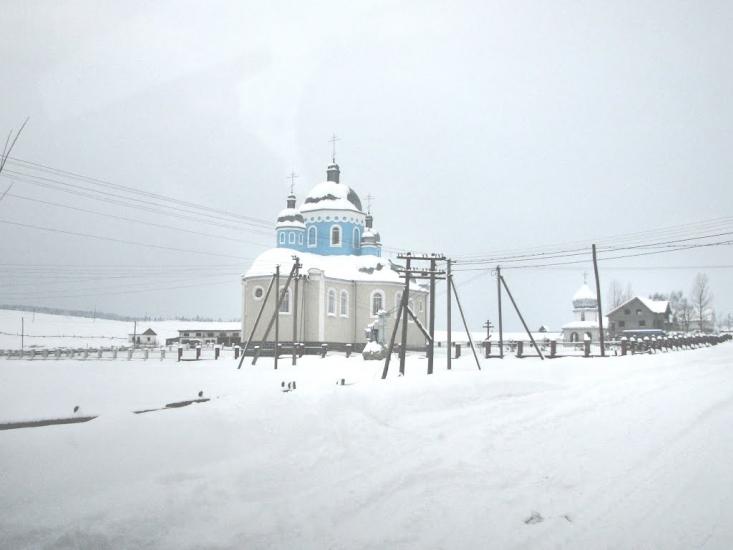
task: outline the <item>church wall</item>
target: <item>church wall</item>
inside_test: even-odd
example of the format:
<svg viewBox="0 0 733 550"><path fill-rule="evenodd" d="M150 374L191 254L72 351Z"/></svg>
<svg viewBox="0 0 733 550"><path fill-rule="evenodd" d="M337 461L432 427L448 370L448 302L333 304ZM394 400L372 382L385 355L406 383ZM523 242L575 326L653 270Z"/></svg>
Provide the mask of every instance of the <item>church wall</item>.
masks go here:
<svg viewBox="0 0 733 550"><path fill-rule="evenodd" d="M364 329L377 318L371 316L371 299L374 291L381 291L385 294L384 309L390 312L386 325L386 340L391 334L395 318L396 296L403 288L401 284L387 283L355 282L324 278L318 273L312 273L308 280L299 282L298 327L298 340L313 343L323 342L360 345L366 342ZM243 320L242 324L243 342L248 338L270 281L270 277L256 277L243 281ZM282 342L292 342L293 316L293 294L290 295L290 313L279 315L280 338ZM260 341L273 314L276 301L274 287L264 311L252 345ZM423 324L427 327L427 293L412 290L410 294L415 306L416 314ZM410 321L408 325L408 347L423 349L425 340L415 323ZM342 317L340 311L340 295L343 290L348 294L348 316ZM328 313L328 290L336 292L335 316ZM253 294L256 287L262 288L262 299L256 299ZM269 342L274 342L274 326L268 338ZM282 275L281 286L285 284L287 275ZM291 294L295 291L291 282Z"/></svg>
<svg viewBox="0 0 733 550"><path fill-rule="evenodd" d="M318 222L308 223L305 234L305 241L304 250L308 252L325 255L359 255L361 251L360 246L360 238L364 228L362 224L342 220L344 219L334 220L333 219ZM341 226L341 246L331 246L331 230L334 225ZM317 238L314 246L308 239L308 232L310 227L315 227L317 231ZM357 235L357 240L355 241L354 229L358 230Z"/></svg>

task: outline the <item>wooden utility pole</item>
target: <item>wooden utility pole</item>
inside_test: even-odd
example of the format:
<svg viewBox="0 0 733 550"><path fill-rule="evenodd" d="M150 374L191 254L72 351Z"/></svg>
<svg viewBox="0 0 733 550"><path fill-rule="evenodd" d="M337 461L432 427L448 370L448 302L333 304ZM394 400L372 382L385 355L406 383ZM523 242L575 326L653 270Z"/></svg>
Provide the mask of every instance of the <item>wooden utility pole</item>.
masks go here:
<svg viewBox="0 0 733 550"><path fill-rule="evenodd" d="M541 359L544 360L544 356L535 341L530 330L527 325L503 277L501 275L499 278L505 289L523 325L530 339L530 340Z"/></svg>
<svg viewBox="0 0 733 550"><path fill-rule="evenodd" d="M297 354L296 350L297 334L298 309L299 287L299 280L300 276L296 275L294 282L294 294L292 318L293 324L293 332L292 355L292 365L297 365Z"/></svg>
<svg viewBox="0 0 733 550"><path fill-rule="evenodd" d="M452 350L452 338L451 315L451 296L452 298L451 287L452 281L451 266L452 260L448 259L447 262L446 274L447 286L447 338L446 342L447 360L447 370L451 370Z"/></svg>
<svg viewBox="0 0 733 550"><path fill-rule="evenodd" d="M434 349L434 337L435 315L435 280L436 259L431 257L430 264L430 304L429 335L430 337L429 342L428 365L427 374L433 374Z"/></svg>
<svg viewBox="0 0 733 550"><path fill-rule="evenodd" d="M22 316L21 321L21 351L25 350L24 349L24 319Z"/></svg>
<svg viewBox="0 0 733 550"><path fill-rule="evenodd" d="M402 334L400 352L400 374L404 376L405 370L406 351L407 343L408 321L408 315L406 306L409 302L410 276L411 259L408 255L406 258L406 268L405 285L403 293L402 322Z"/></svg>
<svg viewBox="0 0 733 550"><path fill-rule="evenodd" d="M456 301L467 335L478 369L481 370L480 364L470 332L461 305L455 285L451 279L451 287L455 295Z"/></svg>
<svg viewBox="0 0 733 550"><path fill-rule="evenodd" d="M275 276L273 275L271 279L266 292L264 296L263 301L255 321L252 329L243 349L240 361L238 367L240 370L243 363L245 355L253 338L263 313L275 281Z"/></svg>
<svg viewBox="0 0 733 550"><path fill-rule="evenodd" d="M274 316L275 320L275 338L274 361L274 368L276 371L278 367L279 345L279 317L280 301L277 302ZM275 278L275 284L277 289L279 290L280 268L279 263L276 267ZM291 274L292 277L292 271Z"/></svg>
<svg viewBox="0 0 733 550"><path fill-rule="evenodd" d="M134 325L133 340L133 347L135 350L137 346L136 329L136 321L134 321Z"/></svg>
<svg viewBox="0 0 733 550"><path fill-rule="evenodd" d="M597 310L600 333L600 346L601 356L605 358L605 341L603 321L602 307L600 286L597 260L596 245L592 244L592 254L594 270L597 301Z"/></svg>
<svg viewBox="0 0 733 550"><path fill-rule="evenodd" d="M502 279L500 266L496 266L497 284L497 302L498 306L499 340L499 346L500 358L503 359L504 357L503 338L503 328L502 305L501 282Z"/></svg>

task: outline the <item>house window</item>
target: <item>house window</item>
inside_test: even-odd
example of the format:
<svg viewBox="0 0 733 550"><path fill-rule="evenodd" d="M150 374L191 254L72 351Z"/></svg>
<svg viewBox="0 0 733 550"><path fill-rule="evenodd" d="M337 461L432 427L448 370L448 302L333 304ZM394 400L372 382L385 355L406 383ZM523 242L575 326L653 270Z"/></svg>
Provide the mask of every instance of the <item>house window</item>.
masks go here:
<svg viewBox="0 0 733 550"><path fill-rule="evenodd" d="M377 290L372 293L371 300L371 316L377 316L378 312L384 309L384 294L382 290Z"/></svg>
<svg viewBox="0 0 733 550"><path fill-rule="evenodd" d="M646 320L642 320L644 319L640 320L639 321L639 327L645 327L646 325Z"/></svg>
<svg viewBox="0 0 733 550"><path fill-rule="evenodd" d="M360 231L358 227L355 227L353 231L353 247L356 248L360 248Z"/></svg>
<svg viewBox="0 0 733 550"><path fill-rule="evenodd" d="M636 309L636 314L637 316L641 316L642 314L642 310L640 309Z"/></svg>
<svg viewBox="0 0 733 550"><path fill-rule="evenodd" d="M287 291L286 291L279 309L280 314L289 314L290 312L290 294L289 290Z"/></svg>
<svg viewBox="0 0 733 550"><path fill-rule="evenodd" d="M317 245L317 229L315 226L311 226L308 230L308 247L316 247Z"/></svg>
<svg viewBox="0 0 733 550"><path fill-rule="evenodd" d="M280 244L284 244L285 242L285 234L284 232L280 232L279 237L279 242Z"/></svg>
<svg viewBox="0 0 733 550"><path fill-rule="evenodd" d="M214 337L214 333L213 332L209 332L208 334L207 332L207 337Z"/></svg>
<svg viewBox="0 0 733 550"><path fill-rule="evenodd" d="M202 335L202 333L200 332L196 332L196 337L201 337Z"/></svg>
<svg viewBox="0 0 733 550"><path fill-rule="evenodd" d="M184 332L182 335L185 337L188 337L189 335L189 333L188 332Z"/></svg>
<svg viewBox="0 0 733 550"><path fill-rule="evenodd" d="M295 234L294 232L290 232L288 238L289 245L290 244L295 244Z"/></svg>
<svg viewBox="0 0 733 550"><path fill-rule="evenodd" d="M331 246L341 246L341 228L338 224L331 227Z"/></svg>
<svg viewBox="0 0 733 550"><path fill-rule="evenodd" d="M329 289L327 296L327 314L330 316L336 316L336 291L333 289Z"/></svg>
<svg viewBox="0 0 733 550"><path fill-rule="evenodd" d="M348 301L348 292L343 289L340 293L339 310L340 316L344 317L348 317L349 312Z"/></svg>
<svg viewBox="0 0 733 550"><path fill-rule="evenodd" d="M626 315L630 315L631 312L630 309L626 308L628 309L624 309L624 314Z"/></svg>
<svg viewBox="0 0 733 550"><path fill-rule="evenodd" d="M625 326L625 321L621 320L619 321L618 322L618 327L620 328L624 328Z"/></svg>
<svg viewBox="0 0 733 550"><path fill-rule="evenodd" d="M255 300L261 300L263 296L264 292L263 288L260 286L258 286L254 288L253 292L253 296Z"/></svg>

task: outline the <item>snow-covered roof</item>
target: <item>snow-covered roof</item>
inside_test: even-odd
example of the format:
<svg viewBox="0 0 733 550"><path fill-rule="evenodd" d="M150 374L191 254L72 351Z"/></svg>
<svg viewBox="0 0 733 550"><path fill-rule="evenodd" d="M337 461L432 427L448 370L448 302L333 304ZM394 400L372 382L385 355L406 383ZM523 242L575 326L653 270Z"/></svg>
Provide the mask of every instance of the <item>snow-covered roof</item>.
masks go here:
<svg viewBox="0 0 733 550"><path fill-rule="evenodd" d="M573 302L578 301L584 301L589 300L596 301L596 295L585 282L576 292L572 298Z"/></svg>
<svg viewBox="0 0 733 550"><path fill-rule="evenodd" d="M654 300L637 296L635 296L608 312L609 315L625 307L633 301L638 300L653 313L658 314L665 314L669 306L669 301L661 300Z"/></svg>
<svg viewBox="0 0 733 550"><path fill-rule="evenodd" d="M278 215L276 228L284 227L294 227L305 228L303 216L298 208L284 208Z"/></svg>
<svg viewBox="0 0 733 550"><path fill-rule="evenodd" d="M300 212L308 212L325 209L346 210L361 212L362 208L360 199L356 192L347 185L330 181L327 181L316 185L309 193L300 208Z"/></svg>
<svg viewBox="0 0 733 550"><path fill-rule="evenodd" d="M563 325L562 328L563 330L578 329L586 329L599 328L598 321L591 321L587 320L585 321L573 321Z"/></svg>
<svg viewBox="0 0 733 550"><path fill-rule="evenodd" d="M155 331L152 330L154 329L149 328L141 334L146 335L157 335Z"/></svg>
<svg viewBox="0 0 733 550"><path fill-rule="evenodd" d="M380 282L405 283L391 267L389 261L379 257L367 255L363 256L339 255L330 256L299 252L289 248L272 248L262 253L256 258L248 271L244 274L243 278L270 276L274 273L276 264L281 266L281 276L286 276L293 264L292 256L297 255L300 259L302 266L301 273L306 274L312 269L317 269L323 271L326 277L343 280L348 280Z"/></svg>

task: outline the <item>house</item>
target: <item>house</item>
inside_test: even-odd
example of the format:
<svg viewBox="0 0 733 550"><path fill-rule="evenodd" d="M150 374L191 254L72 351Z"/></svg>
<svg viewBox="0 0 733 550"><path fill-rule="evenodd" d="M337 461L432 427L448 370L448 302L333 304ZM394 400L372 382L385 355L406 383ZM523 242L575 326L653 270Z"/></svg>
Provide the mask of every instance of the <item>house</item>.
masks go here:
<svg viewBox="0 0 733 550"><path fill-rule="evenodd" d="M672 329L672 313L669 301L652 299L636 296L613 309L607 314L609 331L613 337L619 337L624 330L653 329L668 331Z"/></svg>
<svg viewBox="0 0 733 550"><path fill-rule="evenodd" d="M236 322L228 323L216 322L218 323L211 323L212 326L203 326L181 329L178 330L178 338L170 339L170 343L174 343L186 341L195 341L205 345L219 345L230 346L239 345L241 341L240 323Z"/></svg>
<svg viewBox="0 0 733 550"><path fill-rule="evenodd" d="M374 228L370 208L364 209L357 193L341 181L340 168L334 161L327 168L326 181L315 185L298 208L292 189L287 199L286 208L279 213L275 227L276 247L261 253L242 277L242 339L247 340L261 311L262 315L252 342L261 342L275 311L276 297L285 292L279 312L279 340L285 343L294 341L315 347L327 342L332 349L342 349L349 343L356 352L366 344L368 332L377 334L377 341L389 340L405 283L389 261L381 258L381 236ZM427 325L428 290L415 282L410 288L409 303L415 315L423 325ZM426 340L411 317L408 322L408 347L423 350ZM300 262L299 277L293 280L286 291L284 287L296 255ZM279 287L274 287L266 300L277 266L280 270ZM270 330L265 343L274 343L274 330ZM298 334L293 335L294 323Z"/></svg>
<svg viewBox="0 0 733 550"><path fill-rule="evenodd" d="M149 328L140 334L133 333L128 335L128 342L136 346L153 347L157 346L157 336L156 332Z"/></svg>

